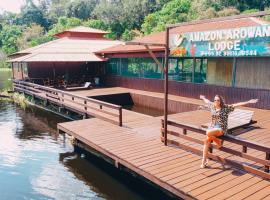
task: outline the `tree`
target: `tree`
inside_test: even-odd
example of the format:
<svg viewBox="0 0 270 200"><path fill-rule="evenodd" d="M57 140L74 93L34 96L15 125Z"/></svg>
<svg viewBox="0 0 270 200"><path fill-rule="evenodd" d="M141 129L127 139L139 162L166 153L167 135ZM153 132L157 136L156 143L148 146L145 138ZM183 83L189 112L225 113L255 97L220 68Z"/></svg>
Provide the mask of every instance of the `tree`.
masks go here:
<svg viewBox="0 0 270 200"><path fill-rule="evenodd" d="M48 36L52 36L56 34L57 33L61 32L74 27L82 25L82 21L80 19L76 18L72 17L74 18L60 17L58 20L57 24L54 24L52 28L48 33Z"/></svg>
<svg viewBox="0 0 270 200"><path fill-rule="evenodd" d="M42 10L41 10L34 4L32 0L27 0L26 3L26 4L21 10L21 15L18 20L19 24L22 25L28 25L28 26L32 24L33 23L38 24L43 27L44 27L47 31L50 25L49 22L44 16Z"/></svg>
<svg viewBox="0 0 270 200"><path fill-rule="evenodd" d="M183 22L188 20L187 16L190 9L191 5L190 1L186 0L173 0L165 4L161 10L154 13L152 13L145 17L144 22L142 25L142 32L145 34L149 34L153 32L157 32L162 31L165 29L166 25L176 23Z"/></svg>
<svg viewBox="0 0 270 200"><path fill-rule="evenodd" d="M62 17L66 17L66 8L67 4L71 1L69 0L50 0L50 5L48 9L48 20L49 18L52 22L52 24L56 24L57 23L59 18Z"/></svg>
<svg viewBox="0 0 270 200"><path fill-rule="evenodd" d="M228 16L236 15L240 14L240 11L233 7L227 7L229 8L225 8L222 10L217 12L217 14L219 17L223 17Z"/></svg>
<svg viewBox="0 0 270 200"><path fill-rule="evenodd" d="M122 38L124 41L128 41L132 40L136 37L141 37L142 35L142 33L140 31L136 30L130 30L126 29L122 36Z"/></svg>
<svg viewBox="0 0 270 200"><path fill-rule="evenodd" d="M108 2L110 1L102 0L95 8L93 12L93 17L94 15L95 19L99 19L103 21L111 30L115 34L117 38L121 38L120 37L124 31L125 30L122 23L121 22L121 16L123 11L122 8L122 2L120 1L114 1Z"/></svg>
<svg viewBox="0 0 270 200"><path fill-rule="evenodd" d="M22 31L21 31L20 27L19 27L15 25L5 25L4 24L3 29L0 33L1 45L2 50L8 55L16 52L17 51L18 51L17 39L20 35L21 36Z"/></svg>
<svg viewBox="0 0 270 200"><path fill-rule="evenodd" d="M102 30L107 31L109 28L103 21L94 19L90 19L90 20L85 21L81 24L84 26L90 27L93 28Z"/></svg>
<svg viewBox="0 0 270 200"><path fill-rule="evenodd" d="M43 37L44 33L44 28L39 25L35 24L32 24L24 30L22 34L17 40L18 47L20 50L24 49L38 45L37 42L39 38Z"/></svg>
<svg viewBox="0 0 270 200"><path fill-rule="evenodd" d="M71 1L67 6L67 9L66 13L67 17L73 17L85 20L90 18L94 9L98 2L98 0L79 0L75 1Z"/></svg>

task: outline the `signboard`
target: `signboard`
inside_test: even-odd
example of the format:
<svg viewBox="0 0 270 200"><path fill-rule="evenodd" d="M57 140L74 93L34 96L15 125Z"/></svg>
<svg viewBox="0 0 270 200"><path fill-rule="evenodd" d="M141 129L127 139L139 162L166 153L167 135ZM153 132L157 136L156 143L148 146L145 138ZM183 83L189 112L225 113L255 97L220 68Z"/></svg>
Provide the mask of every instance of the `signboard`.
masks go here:
<svg viewBox="0 0 270 200"><path fill-rule="evenodd" d="M225 29L215 30L200 32L190 32L179 34L170 34L170 51L171 56L176 57L230 57L253 56L270 56L270 25L262 25L260 26L245 27L230 29Z"/></svg>

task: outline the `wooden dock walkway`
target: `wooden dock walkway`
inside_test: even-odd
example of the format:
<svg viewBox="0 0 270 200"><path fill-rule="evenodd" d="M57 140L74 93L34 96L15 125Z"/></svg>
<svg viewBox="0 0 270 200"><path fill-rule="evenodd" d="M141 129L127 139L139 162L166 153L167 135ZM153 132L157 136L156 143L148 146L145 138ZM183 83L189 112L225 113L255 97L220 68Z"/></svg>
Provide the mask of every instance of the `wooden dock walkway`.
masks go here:
<svg viewBox="0 0 270 200"><path fill-rule="evenodd" d="M161 123L162 117L154 117L123 109L119 106L96 100L88 97L100 95L125 93L130 92L162 99L164 97L159 93L147 92L122 88L111 88L95 89L84 91L73 92L71 93L29 83L15 82L14 87L17 91L23 92L33 97L54 103L61 108L67 108L83 115L95 116L94 118L62 123L58 124L58 130L72 136L76 139L77 143L95 150L112 161L115 166L120 168L125 168L145 178L162 189L184 199L266 199L270 199L270 181L230 166L224 166L220 162L210 161L208 168L200 169L201 156L180 148L173 146L166 146L160 141ZM270 110L265 110L253 109L255 112L254 120L258 121L254 128L239 133L242 138L248 139L265 145L270 147ZM182 123L191 121L198 125L204 124L209 121L210 116L209 113L201 111L194 111L169 115L169 120L178 121ZM260 165L221 151L216 149L213 154L261 169L265 166ZM170 96L170 100L198 105L202 104L198 100L174 96ZM201 150L202 145L183 140L178 141ZM255 150L248 150L248 153L259 158L263 158L263 154ZM223 146L237 150L242 147L225 142ZM190 135L196 139L202 140L205 137L189 131L188 135Z"/></svg>
<svg viewBox="0 0 270 200"><path fill-rule="evenodd" d="M164 145L160 140L160 117L146 117L137 113L138 118L128 122L123 123L123 127L116 126L110 123L97 119L89 119L58 124L58 129L68 134L73 136L80 141L104 155L109 157L115 162L115 166L125 167L170 192L184 199L270 199L270 182L254 175L229 166L224 166L218 162L210 161L208 168L204 169L199 168L201 161L201 156L192 153L182 149ZM255 141L262 142L266 145L270 146L270 111L259 110L255 110L255 119L259 121L257 125L261 129L254 129L242 134L241 137L251 139ZM169 116L169 119L176 119L183 115L187 120L191 116L200 123L209 118L206 113L199 116L194 116L189 112L176 114ZM231 159L240 159L222 152L216 151L216 155L227 157ZM192 144L187 141L184 143L196 146L201 149L201 145ZM244 162L243 159L238 162ZM229 145L225 143L224 146Z"/></svg>

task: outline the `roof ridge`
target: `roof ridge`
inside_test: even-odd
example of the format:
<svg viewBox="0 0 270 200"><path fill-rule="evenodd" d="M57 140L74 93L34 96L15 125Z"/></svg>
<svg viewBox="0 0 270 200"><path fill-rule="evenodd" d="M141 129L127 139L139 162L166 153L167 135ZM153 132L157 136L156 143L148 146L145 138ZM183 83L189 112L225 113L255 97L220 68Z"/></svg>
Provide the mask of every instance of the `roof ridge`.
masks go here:
<svg viewBox="0 0 270 200"><path fill-rule="evenodd" d="M270 23L270 22L257 18L253 17L250 17L250 19L256 23L260 24L261 25L269 25Z"/></svg>

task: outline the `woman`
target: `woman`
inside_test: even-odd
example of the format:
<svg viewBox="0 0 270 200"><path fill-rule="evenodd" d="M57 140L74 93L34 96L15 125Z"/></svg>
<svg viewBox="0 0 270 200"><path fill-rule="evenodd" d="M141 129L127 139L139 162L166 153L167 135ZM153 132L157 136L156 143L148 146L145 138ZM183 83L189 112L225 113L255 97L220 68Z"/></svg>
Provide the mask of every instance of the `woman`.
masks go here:
<svg viewBox="0 0 270 200"><path fill-rule="evenodd" d="M218 148L222 147L222 143L221 139L217 138L227 133L228 121L228 115L233 111L235 107L239 106L243 106L247 104L253 104L258 102L258 99L252 99L248 101L244 102L240 102L235 104L230 105L226 105L224 100L220 95L216 95L214 98L214 102L212 102L205 98L205 96L201 95L200 94L200 99L202 99L207 105L211 112L212 118L211 124L208 128L206 132L207 137L204 144L203 151L203 156L202 161L201 168L205 168L207 164L207 155L210 143L213 141L216 143Z"/></svg>

